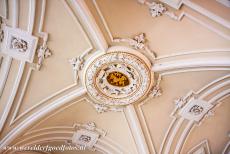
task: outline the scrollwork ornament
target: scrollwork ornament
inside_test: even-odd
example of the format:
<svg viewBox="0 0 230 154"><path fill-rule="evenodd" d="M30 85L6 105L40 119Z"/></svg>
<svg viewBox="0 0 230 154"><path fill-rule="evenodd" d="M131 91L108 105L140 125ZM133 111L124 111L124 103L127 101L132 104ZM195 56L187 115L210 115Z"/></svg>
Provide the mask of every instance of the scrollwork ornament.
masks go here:
<svg viewBox="0 0 230 154"><path fill-rule="evenodd" d="M194 107L193 105L189 111L190 114L197 115L201 114L203 111L204 110L203 107L202 107L198 105L194 105Z"/></svg>

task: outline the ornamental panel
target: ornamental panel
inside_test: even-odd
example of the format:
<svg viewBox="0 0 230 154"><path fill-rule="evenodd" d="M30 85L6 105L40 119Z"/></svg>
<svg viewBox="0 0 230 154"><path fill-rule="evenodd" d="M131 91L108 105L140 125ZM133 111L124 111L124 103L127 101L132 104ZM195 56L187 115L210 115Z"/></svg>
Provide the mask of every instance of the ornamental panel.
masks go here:
<svg viewBox="0 0 230 154"><path fill-rule="evenodd" d="M89 96L94 100L96 104L102 104L112 106L121 106L130 104L142 100L148 93L151 87L152 83L152 78L153 74L150 69L149 63L143 55L139 53L128 52L124 51L115 51L113 52L109 52L98 57L93 60L86 70L85 79L85 85L87 89Z"/></svg>

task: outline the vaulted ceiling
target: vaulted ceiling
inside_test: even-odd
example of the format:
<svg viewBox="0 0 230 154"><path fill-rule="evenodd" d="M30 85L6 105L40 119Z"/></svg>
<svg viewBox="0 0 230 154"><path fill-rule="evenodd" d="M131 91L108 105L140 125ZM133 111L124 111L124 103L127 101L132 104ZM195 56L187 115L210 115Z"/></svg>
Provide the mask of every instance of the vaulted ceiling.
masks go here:
<svg viewBox="0 0 230 154"><path fill-rule="evenodd" d="M121 153L140 154L219 154L230 154L230 125L229 120L230 112L230 4L228 0L162 0L158 1L146 0L0 0L0 14L1 18L0 39L0 153L25 154L23 153L34 154L40 153L47 154L56 154L63 153L61 149L45 149L39 150L33 149L13 150L13 147L30 147L39 146L43 147L82 146L87 148L83 150L65 150L64 153L71 154L75 153L88 154L110 153L115 154Z"/></svg>

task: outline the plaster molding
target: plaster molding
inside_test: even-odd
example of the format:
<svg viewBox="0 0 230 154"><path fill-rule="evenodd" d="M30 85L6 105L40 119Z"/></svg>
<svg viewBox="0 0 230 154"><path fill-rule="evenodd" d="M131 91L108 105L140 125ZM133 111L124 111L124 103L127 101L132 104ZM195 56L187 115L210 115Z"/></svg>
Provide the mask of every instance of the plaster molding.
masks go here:
<svg viewBox="0 0 230 154"><path fill-rule="evenodd" d="M64 88L45 98L40 101L35 105L28 109L24 112L19 115L16 114L18 113L21 103L22 103L22 99L19 99L19 101L17 104L16 109L13 114L13 118L11 120L10 125L14 124L16 122L20 119L24 117L29 113L37 108L46 102L66 91L76 86L77 84L76 82ZM47 47L48 35L49 34L45 32L44 33L42 29L45 16L46 4L46 0L42 0L42 4L40 21L38 29L38 34L43 40L41 47L45 50L41 50L41 63L33 63L31 67L32 69L39 70L41 65L42 65L44 59L43 58L44 54L47 54L49 58L50 53L48 52L50 52ZM85 29L83 29L83 25L80 24L78 20L76 15L74 15L72 10L70 8L66 1L62 1L64 5L68 12L71 16L77 25L81 27L82 32L85 34L87 33ZM85 50L81 56L82 57L84 58L90 54L93 50L93 48L90 41L88 40L88 36L86 35L85 35L90 45L90 47ZM26 90L27 84L29 81L29 74L31 73L28 73L26 79L25 85L23 85L23 91L21 94L20 98L23 98L24 94ZM92 28L96 28L93 26L92 24ZM81 16L83 16L82 13ZM28 71L31 72L31 70Z"/></svg>
<svg viewBox="0 0 230 154"><path fill-rule="evenodd" d="M47 128L36 129L36 127L40 125L41 123L54 116L56 115L54 114L58 114L58 112L62 111L74 104L72 104L66 103L68 104L63 105L61 109L54 112L53 112L34 125L28 130L30 131L24 132L26 133L22 135L22 137L27 136L29 137L25 137L29 140L29 143L32 136L33 138L33 134L45 134L44 133L45 131L47 135L53 133L50 133L51 131L58 132L63 129L67 131L71 130L75 127L65 126L55 126ZM119 147L120 151L125 151L125 153L129 153L126 149L119 144L115 142L107 136L106 135L104 139L103 137L103 141L106 141L106 145L107 145L113 149L117 149L113 146ZM82 97L84 98L77 99L77 101L73 103L75 104L84 100L87 101L88 101L88 98L86 97ZM123 114L122 114L124 117L126 120L126 116ZM100 138L98 142L101 142ZM100 145L94 145L97 147ZM21 144L21 141L18 143ZM71 140L71 137L70 139L67 140ZM103 145L105 144L104 142ZM112 144L107 144L110 143ZM118 152L120 153L119 150ZM124 113L123 111L122 113ZM73 126L75 126L74 124ZM37 136L39 135L35 135ZM79 96L80 98L80 95Z"/></svg>
<svg viewBox="0 0 230 154"><path fill-rule="evenodd" d="M198 12L214 21L218 23L224 27L230 29L230 22L223 18L217 15L202 7L195 3L190 0L183 0L183 4Z"/></svg>
<svg viewBox="0 0 230 154"><path fill-rule="evenodd" d="M152 17L155 17L153 18L158 17L164 15L168 16L169 17L174 20L178 21L180 20L180 16L175 15L173 12L168 11L166 7L161 3L151 2L151 3L146 0L139 0L137 1L141 4L143 4L147 6Z"/></svg>
<svg viewBox="0 0 230 154"><path fill-rule="evenodd" d="M39 70L42 65L44 60L52 55L52 53L46 44L45 45L39 46L37 50L37 54L38 60L37 66L36 66L38 70Z"/></svg>
<svg viewBox="0 0 230 154"><path fill-rule="evenodd" d="M148 146L150 151L150 153L152 153L157 154L154 143L153 142L152 137L149 131L149 127L148 127L144 113L142 109L143 106L147 104L146 103L150 101L150 99L156 98L161 96L162 94L162 90L160 86L161 80L162 80L162 76L159 74L155 84L150 91L147 98L137 105L138 117L139 119L140 117L140 121L143 126L143 128L142 128L145 134L145 135L147 142L149 142Z"/></svg>
<svg viewBox="0 0 230 154"><path fill-rule="evenodd" d="M72 66L72 67L74 74L74 80L77 85L79 81L79 71L82 70L84 63L84 59L80 56L78 56L78 57L70 59L69 62Z"/></svg>
<svg viewBox="0 0 230 154"><path fill-rule="evenodd" d="M179 9L183 3L183 0L159 0L162 2L176 9Z"/></svg>
<svg viewBox="0 0 230 154"><path fill-rule="evenodd" d="M14 98L16 95L17 90L19 86L20 82L23 72L25 66L25 62L23 61L21 61L19 66L19 70L15 80L13 88L7 103L0 120L0 131L1 131L3 127L6 120L8 114L9 114ZM1 85L1 94L2 94L7 78L9 72L12 59L10 56L6 56L6 62L3 73ZM14 0L13 3L13 10L12 29L16 29L18 27L19 9L19 2L16 0ZM32 22L29 26L28 24L28 29L30 30L27 35L24 32L25 36L29 36L30 33L31 35L32 33L33 28L33 24ZM34 18L35 10L36 9L30 9L30 13L33 18ZM35 1L30 1L30 7L34 7L36 4L35 5ZM19 31L20 34L23 35L23 32ZM30 20L30 21L34 21L31 17Z"/></svg>
<svg viewBox="0 0 230 154"><path fill-rule="evenodd" d="M18 31L19 34L23 37L29 37L33 38L34 36L32 35L34 24L35 12L36 2L33 0L30 1L29 11L30 16L28 17L29 23L27 28L28 30L27 32L21 31L23 30L16 29L17 25L13 25L13 28L9 28L12 29L14 31ZM31 63L32 63L26 76L26 80L24 84L23 85L23 89L20 95L20 97L15 111L11 120L10 125L13 124L14 120L14 119L16 116L22 101L28 84L32 71L32 70L41 68L39 67L35 67L35 65L37 66L39 65L34 64L33 61L35 53L34 52L32 56L29 57L31 58L30 61L26 60ZM13 90L9 99L6 109L5 109L3 114L2 117L3 118L6 118L9 113L11 107L17 92L21 80L22 74L23 76L24 71L19 71L19 74L18 74L13 87ZM41 32L42 28L41 27L44 19L42 18L45 16L41 16L41 18L39 26L39 34L45 34L43 35L45 36L42 35L43 39L43 45L47 42L48 36L48 34L46 33ZM20 65L19 70L24 70L26 64L25 61L28 54L26 55L19 55L20 61ZM42 3L43 5L41 6L45 7L45 0L43 0ZM42 10L41 14L44 14L45 9L43 7ZM6 120L2 119L2 122L0 123L3 127L3 124L2 123ZM14 4L17 5L19 4L15 1ZM37 50L36 49L35 45L33 50ZM14 14L18 16L18 12ZM36 36L36 41L38 41L38 39ZM15 8L18 8L18 6L15 6ZM18 17L14 19L17 20ZM17 22L13 23L16 24L17 24ZM16 9L17 11L19 10L17 9ZM41 52L40 55L41 57Z"/></svg>
<svg viewBox="0 0 230 154"><path fill-rule="evenodd" d="M153 142L152 137L149 131L149 127L148 127L144 113L142 109L142 106L146 104L146 102L152 97L148 97L146 100L141 103L137 105L138 117L140 120L140 122L143 126L143 128L142 128L146 138L146 140L151 154L152 151L153 154L157 154L154 143Z"/></svg>
<svg viewBox="0 0 230 154"><path fill-rule="evenodd" d="M142 54L146 55L146 57L149 57L150 56L149 60L153 63L154 63L156 57L156 53L152 50L151 50L147 44L147 41L145 33L141 33L137 35L136 35L132 38L117 38L113 39L113 42L118 42L116 43L124 42L129 43L127 44L137 50L139 50L143 53ZM147 51L147 55L146 53Z"/></svg>
<svg viewBox="0 0 230 154"><path fill-rule="evenodd" d="M10 68L12 61L12 57L6 55L4 62L4 67L5 68L1 69L0 84L0 95L1 97L5 86L10 69ZM13 2L13 9L12 16L13 14L12 21L12 26L13 28L17 28L18 27L19 9L19 1L15 0ZM10 97L4 111L3 112L0 121L0 132L1 132L6 119L11 107L13 101L11 100L14 100ZM24 64L25 63L21 62L19 70L17 77L15 81L13 90L11 94L11 96L14 96L16 94L15 89L17 90L17 88L19 84L19 79L21 79L22 73L19 73L24 71L19 71L24 69Z"/></svg>
<svg viewBox="0 0 230 154"><path fill-rule="evenodd" d="M93 100L86 98L85 98L87 102L91 104L95 109L98 113L102 113L111 111L116 112L123 112L124 108L123 107L119 107L109 106L108 105L95 103Z"/></svg>
<svg viewBox="0 0 230 154"><path fill-rule="evenodd" d="M97 0L92 0L93 3L100 18L101 19L106 31L108 34L110 40L112 43L114 39L111 32L109 27L100 9L97 3Z"/></svg>
<svg viewBox="0 0 230 154"><path fill-rule="evenodd" d="M74 83L64 88L45 98L40 101L35 105L28 109L24 112L21 114L17 116L20 106L22 102L22 99L26 90L27 85L29 81L31 72L32 71L31 69L35 70L39 70L41 67L45 58L47 58L51 56L51 53L48 47L47 48L48 34L49 33L43 32L43 25L45 16L46 6L46 0L42 0L42 2L41 15L38 29L38 33L39 37L41 37L43 41L42 43L37 50L38 55L38 63L33 63L29 70L29 72L27 75L25 84L23 86L23 90L20 96L20 98L17 104L16 109L13 114L13 116L11 120L10 125L14 124L17 121L23 117L31 111L35 109L51 99L64 92L72 88L78 84ZM86 53L91 50L92 50L92 46L89 46L91 47L84 52L85 53ZM78 25L82 26L77 22ZM84 30L82 31L85 33L86 33ZM75 15L74 17L76 18Z"/></svg>
<svg viewBox="0 0 230 154"><path fill-rule="evenodd" d="M77 13L80 18L80 19L84 25L85 26L86 26L89 32L89 34L96 43L97 49L99 49L103 52L107 51L108 45L101 31L96 23L95 18L94 20L93 16L87 6L84 0L79 0L77 1L72 1L70 4Z"/></svg>
<svg viewBox="0 0 230 154"><path fill-rule="evenodd" d="M142 97L147 96L153 82L152 79L152 72L148 71L150 64L147 59L141 54L134 50L119 46L114 46L109 49L106 54L99 55L90 60L83 74L86 74L85 78L85 85L92 100L90 103L95 105L94 106L99 112L112 111L121 111L123 107L134 102L138 99L142 99ZM124 81L119 81L119 86L112 85L108 79L113 72L120 72L122 73L117 75L124 75ZM117 78L112 80L116 83L118 85ZM126 84L125 79L128 78L128 82ZM93 79L96 73L96 80ZM139 86L140 89L136 92L135 92ZM134 57L133 51L136 55ZM94 85L93 82L97 82ZM103 68L99 67L103 66ZM132 91L129 90L132 89Z"/></svg>
<svg viewBox="0 0 230 154"><path fill-rule="evenodd" d="M199 59L195 58L191 58L184 60L172 60L165 62L156 62L152 68L152 71L163 74L164 72L166 73L172 71L176 71L186 70L194 68L201 68L203 67L208 68L206 67L213 68L224 68L229 69L230 63L229 59L225 57L214 57L216 58L211 57L207 59L207 57L200 57Z"/></svg>
<svg viewBox="0 0 230 154"><path fill-rule="evenodd" d="M0 119L0 133L2 130L8 115L13 104L14 99L16 95L17 91L19 87L20 82L25 68L25 64L26 64L25 62L21 62L19 66L19 70L18 70L16 78L13 85L14 85L9 97L9 99L8 99L4 109L2 115Z"/></svg>
<svg viewBox="0 0 230 154"><path fill-rule="evenodd" d="M37 129L28 133L22 137L20 141L13 144L15 145L12 146L32 146L36 144L40 144L48 142L62 141L66 143L68 144L66 145L75 145L75 139L80 139L78 138L80 137L75 134L81 135L81 134L85 135L89 134L90 135L93 133L98 134L97 142L92 145L94 146L86 146L87 149L91 150L102 151L110 153L129 153L124 147L107 136L106 137L106 132L102 129L97 128L91 123L82 124L80 123L76 123L72 126L65 125L61 126L50 127L39 129ZM10 151L5 151L2 153L6 153ZM80 145L83 146L84 148L84 145Z"/></svg>
<svg viewBox="0 0 230 154"><path fill-rule="evenodd" d="M174 53L166 55L156 57L156 61L159 62L159 61L168 59L172 58L185 56L187 57L195 55L207 54L207 55L210 54L230 53L230 48L211 48L213 49L199 50L183 51L178 53Z"/></svg>
<svg viewBox="0 0 230 154"><path fill-rule="evenodd" d="M230 8L230 4L229 0L215 0L225 6Z"/></svg>
<svg viewBox="0 0 230 154"><path fill-rule="evenodd" d="M107 48L107 44L104 39L104 38L101 34L101 33L92 16L88 9L88 7L86 6L84 1L73 2L69 3L68 2L63 0L62 2L64 5L66 9L76 23L77 25L82 27L85 25L86 25L86 29L91 32L93 32L87 35L87 31L82 28L81 30L82 30L86 37L88 42L90 45L90 47L84 51L82 55L69 59L69 63L71 64L73 70L74 80L75 84L78 85L79 83L80 76L79 74L80 72L83 68L85 64L86 59L85 59L92 51L94 49L92 41L93 40L95 40L96 41L99 48L104 52ZM72 9L73 8L78 14L78 16L77 17ZM82 24L79 24L79 20L78 18L82 19ZM90 35L92 36L92 40L91 40L88 40L88 39Z"/></svg>
<svg viewBox="0 0 230 154"><path fill-rule="evenodd" d="M94 122L89 122L85 124L79 124L77 123L73 126L75 127L75 131L73 135L72 140L71 139L70 144L78 146L82 146L87 148L88 149L95 150L95 145L98 140L102 137L104 137L106 136L106 132L104 130L96 128L96 126Z"/></svg>
<svg viewBox="0 0 230 154"><path fill-rule="evenodd" d="M3 57L5 58L2 57L1 65L0 74L0 98L1 98L6 82L9 72L12 60L12 58L8 56Z"/></svg>
<svg viewBox="0 0 230 154"><path fill-rule="evenodd" d="M214 81L213 81L196 92L192 91L188 92L188 94L183 97L182 97L175 101L175 107L171 115L173 119L170 125L163 141L161 145L160 152L168 153L171 149L171 145L175 142L177 142L176 145L174 152L176 154L180 153L187 138L191 132L194 125L195 124L199 125L198 126L202 124L203 119L210 115L210 111L211 111L219 104L218 100L227 96L230 92L230 90L224 90L221 92L217 94L215 92L219 89L225 87L229 85L229 75L220 78ZM179 139L175 141L175 135L176 135L178 131L183 126L183 131L179 135ZM211 98L208 99L210 100L205 100L208 95L212 94L213 92L216 95ZM182 125L185 119L187 119L188 123L184 126ZM196 107L193 109L194 105L197 105L202 107ZM199 102L202 98L203 102L201 103ZM196 110L196 112L192 111Z"/></svg>
<svg viewBox="0 0 230 154"><path fill-rule="evenodd" d="M223 26L227 28L230 28L230 22L223 18L219 16L200 6L194 2L190 0L179 0L175 1L171 0L159 0L164 3L165 3L174 8L178 10L179 10L182 5L186 5L186 6L207 17ZM230 6L230 2L229 4L228 0L215 0L218 2L226 6L227 7L229 7ZM145 1L143 0L138 0L141 1Z"/></svg>
<svg viewBox="0 0 230 154"><path fill-rule="evenodd" d="M7 19L9 15L8 16L9 12L9 9L8 0L2 0L0 4L2 5L1 8L2 10L0 12L0 18L2 18Z"/></svg>
<svg viewBox="0 0 230 154"><path fill-rule="evenodd" d="M4 33L3 26L5 25L2 18L0 16L0 43L3 42L4 37Z"/></svg>
<svg viewBox="0 0 230 154"><path fill-rule="evenodd" d="M152 2L151 4L150 2L143 0L137 0L140 2L138 3L144 4L148 6L152 17L157 17L162 15L166 15L172 19L176 21L181 21L183 17L187 17L191 20L203 26L213 32L219 35L228 40L230 40L230 36L227 34L226 34L220 30L209 24L204 22L188 13L184 12L180 13L179 15L175 15L175 13L168 11L167 10L167 9L163 4L159 3ZM216 15L201 7L194 3L189 0L183 0L183 4L184 4L196 11L207 17L211 17L212 20L227 28L230 28L230 23L227 21ZM180 4L181 6L181 3Z"/></svg>
<svg viewBox="0 0 230 154"><path fill-rule="evenodd" d="M20 119L26 116L26 115L30 115L28 114L33 111L37 108L41 106L45 103L54 98L62 93L64 93L64 92L69 90L70 89L71 89L76 86L75 82L74 84L72 84L60 90L45 98L40 101L30 108L25 111L19 115L17 115L19 111L20 106L22 102L23 101L18 101L18 104L16 105L16 109L13 114L13 116L11 120L10 125L11 125L15 123ZM21 96L20 98L24 98L23 97L23 92ZM21 100L23 99L19 99Z"/></svg>
<svg viewBox="0 0 230 154"><path fill-rule="evenodd" d="M85 51L84 52L82 55L69 59L69 62L72 66L74 78L74 81L76 85L79 83L80 76L80 72L83 68L85 64L86 59L86 55L87 57L91 52L92 54L92 49L91 47Z"/></svg>
<svg viewBox="0 0 230 154"><path fill-rule="evenodd" d="M230 139L226 144L222 152L222 154L228 154L230 151ZM230 138L230 134L228 134L229 139Z"/></svg>
<svg viewBox="0 0 230 154"><path fill-rule="evenodd" d="M180 110L179 115L183 117L185 119L186 119L198 122L203 118L205 114L207 114L210 109L213 108L213 105L203 100L198 99L194 99L194 97L192 97L189 101L189 102L185 104L182 110Z"/></svg>
<svg viewBox="0 0 230 154"><path fill-rule="evenodd" d="M13 115L10 121L10 127L15 121L15 117L16 117L19 110L21 104L23 100L25 92L26 92L27 86L30 79L31 74L33 69L34 68L30 67L26 76L25 83L23 85L22 92L20 94L19 100L18 100L15 111L14 110Z"/></svg>
<svg viewBox="0 0 230 154"><path fill-rule="evenodd" d="M73 91L61 97L48 105L44 107L43 107L26 118L20 123L16 126L5 136L3 138L0 142L0 153L2 149L2 147L3 147L10 144L10 143L24 131L35 122L43 117L49 113L55 110L64 104L73 100L81 96L86 93L86 90L84 88L80 88L78 89Z"/></svg>
<svg viewBox="0 0 230 154"><path fill-rule="evenodd" d="M59 110L55 112L53 112L34 125L33 126L29 131L25 132L25 134L21 137L28 136L29 143L30 142L32 141L30 140L34 133L36 134L44 134L45 131L47 136L48 134L52 134L51 131L59 132L59 130L64 129L67 131L67 130L71 130L75 127L65 126L57 126L46 128L36 129L37 126L48 119L52 117L59 112L64 110L72 105L73 104L67 104L64 106ZM115 142L107 136L106 135L104 139L103 137L103 141L106 141L106 143L112 143L107 145L113 149L115 149L117 148L113 148L112 144L113 145L117 147L119 147L120 151L116 151L119 153L121 152L122 153L121 151L125 151L125 153L129 153L126 149L119 144ZM84 97L76 100L78 101L73 103L77 103L83 100L89 101L87 97ZM127 118L123 111L122 114L127 121ZM133 126L133 125L132 125L128 127L130 127L130 129L134 129ZM100 145L95 145L95 147L98 147ZM100 138L98 142L101 142ZM136 145L136 149L137 147L139 145ZM37 137L39 135L36 135L36 136ZM67 140L71 140L71 137L70 139ZM81 96L80 94L79 97ZM133 136L132 134L131 136ZM104 143L103 144L104 146Z"/></svg>
<svg viewBox="0 0 230 154"><path fill-rule="evenodd" d="M212 32L218 35L227 40L230 40L230 35L229 35L225 33L219 29L215 27L210 24L203 21L198 18L195 17L188 13L182 12L179 16L178 20L181 21L184 16L188 18L194 22L199 24Z"/></svg>
<svg viewBox="0 0 230 154"><path fill-rule="evenodd" d="M19 52L26 52L28 48L28 43L24 40L19 38L13 37L12 37L10 46L12 47L10 48L17 50Z"/></svg>
<svg viewBox="0 0 230 154"><path fill-rule="evenodd" d="M63 0L60 2L62 2L65 8L68 12L68 13L71 17L77 26L79 26L84 36L84 37L86 40L88 44L90 49L93 50L95 48L93 43L93 39L90 39L90 34L88 34L87 29L89 32L89 27L86 27L85 29L84 24L86 24L86 21L85 22L81 21L79 17L84 18L84 16L82 14L76 15L77 14L73 11L76 9L73 9L73 4L68 2L68 1ZM92 26L92 30L93 28L95 32L96 30L97 32L96 27L94 27L96 25L91 25ZM88 19L83 19L85 20L90 20L90 18L86 18ZM87 23L91 23L92 22L88 21ZM92 24L94 24L93 22Z"/></svg>
<svg viewBox="0 0 230 154"><path fill-rule="evenodd" d="M141 127L140 122L138 118L137 114L133 105L128 105L125 109L124 111L127 121L130 126L132 134L133 134L136 145L136 146L138 149L138 153L145 154L150 154L150 153L146 140L144 136L143 131Z"/></svg>
<svg viewBox="0 0 230 154"><path fill-rule="evenodd" d="M208 140L206 139L202 141L191 149L189 150L188 154L211 154L208 142Z"/></svg>
<svg viewBox="0 0 230 154"><path fill-rule="evenodd" d="M220 30L218 28L214 27L207 23L203 21L198 18L195 17L188 13L184 12L182 12L182 13L174 18L175 19L178 21L180 21L184 18L182 17L186 17L192 21L199 24L200 25L206 28L216 34L226 39L226 40L230 40L230 36L224 33ZM113 42L114 39L112 34L106 21L103 15L101 10L100 9L99 5L98 5L96 0L93 0L93 3L100 18L105 28L107 33L108 33L110 40ZM145 0L138 0L139 2L143 4L144 2L145 4ZM181 7L182 1L181 1L177 4L179 4L178 7L178 9L180 5ZM168 56L172 56L170 55L165 55ZM167 1L167 2L169 1L165 0L163 1ZM158 57L155 58L158 59ZM182 53L185 54L187 53ZM169 12L168 14L170 14ZM164 57L163 55L162 57ZM159 58L161 58L160 56Z"/></svg>
<svg viewBox="0 0 230 154"><path fill-rule="evenodd" d="M38 61L33 67L35 68L33 69L40 70L41 67L44 61L44 60L52 55L52 53L48 46L48 33L43 31L43 26L45 17L46 5L46 0L42 0L41 10L41 14L39 23L38 32L39 37L42 38L42 44L38 46L36 52L37 50L37 55Z"/></svg>
<svg viewBox="0 0 230 154"><path fill-rule="evenodd" d="M157 79L156 82L156 83L150 91L149 93L149 97L154 98L161 96L163 92L160 86L161 80L162 80L162 76L159 74Z"/></svg>
<svg viewBox="0 0 230 154"><path fill-rule="evenodd" d="M26 61L32 64L34 56L35 53L38 40L38 38L28 34L28 32L17 29L11 28L7 26L5 26L4 29L4 39L2 45L3 45L2 49L2 53L12 57L21 61Z"/></svg>

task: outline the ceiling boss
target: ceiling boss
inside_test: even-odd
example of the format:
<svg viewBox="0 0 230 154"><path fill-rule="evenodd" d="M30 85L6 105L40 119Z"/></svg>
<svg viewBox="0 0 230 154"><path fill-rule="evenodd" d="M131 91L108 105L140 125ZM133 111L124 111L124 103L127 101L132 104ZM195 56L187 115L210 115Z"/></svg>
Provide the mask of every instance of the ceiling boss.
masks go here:
<svg viewBox="0 0 230 154"><path fill-rule="evenodd" d="M153 73L151 70L151 64L147 58L142 54L134 50L130 51L120 51L114 50L116 51L110 51L102 55L98 56L91 61L86 68L85 72L84 83L87 90L88 94L94 103L100 106L113 107L123 107L126 105L138 102L144 99L147 95L152 87L153 83Z"/></svg>

